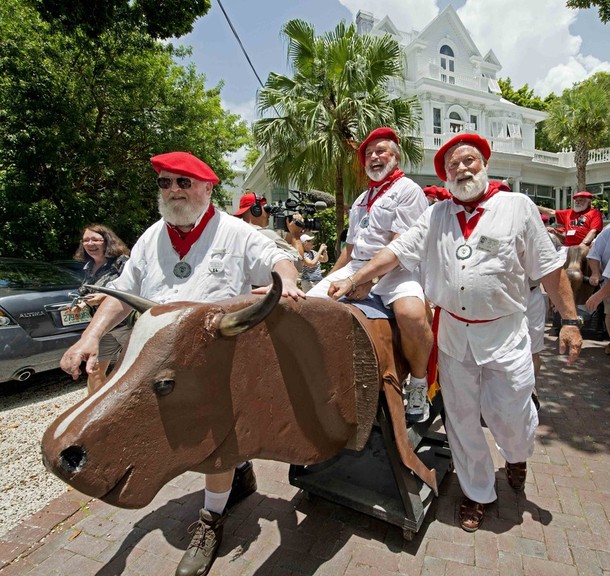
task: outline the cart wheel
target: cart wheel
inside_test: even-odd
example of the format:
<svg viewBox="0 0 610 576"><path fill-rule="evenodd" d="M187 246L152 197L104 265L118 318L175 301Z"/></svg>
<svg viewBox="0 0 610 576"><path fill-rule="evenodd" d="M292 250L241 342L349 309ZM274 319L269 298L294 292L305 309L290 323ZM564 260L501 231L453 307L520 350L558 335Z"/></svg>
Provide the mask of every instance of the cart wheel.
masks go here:
<svg viewBox="0 0 610 576"><path fill-rule="evenodd" d="M403 531L403 539L410 542L411 541L413 540L414 536L415 533L412 530L404 528Z"/></svg>

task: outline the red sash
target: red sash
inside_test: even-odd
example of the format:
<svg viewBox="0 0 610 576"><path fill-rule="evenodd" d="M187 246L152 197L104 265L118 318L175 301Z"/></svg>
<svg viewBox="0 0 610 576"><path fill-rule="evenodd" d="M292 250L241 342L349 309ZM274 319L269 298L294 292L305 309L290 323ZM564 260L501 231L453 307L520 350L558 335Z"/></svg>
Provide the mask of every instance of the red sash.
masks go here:
<svg viewBox="0 0 610 576"><path fill-rule="evenodd" d="M367 212L370 212L370 210L375 201L382 197L395 181L405 175L403 171L397 168L393 171L380 182L369 181L369 188L366 201ZM377 193L372 197L373 192L376 188L378 189ZM359 205L364 207L364 203Z"/></svg>
<svg viewBox="0 0 610 576"><path fill-rule="evenodd" d="M181 259L185 257L194 243L199 239L206 226L216 212L211 202L206 212L197 226L188 232L183 232L176 227L166 222L166 226L173 249L177 252Z"/></svg>

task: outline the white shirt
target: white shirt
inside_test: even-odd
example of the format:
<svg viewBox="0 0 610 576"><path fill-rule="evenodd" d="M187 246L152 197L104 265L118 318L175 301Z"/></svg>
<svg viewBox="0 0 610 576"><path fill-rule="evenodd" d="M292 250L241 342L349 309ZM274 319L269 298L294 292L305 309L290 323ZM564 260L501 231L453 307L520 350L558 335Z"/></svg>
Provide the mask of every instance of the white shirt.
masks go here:
<svg viewBox="0 0 610 576"><path fill-rule="evenodd" d="M353 204L349 216L349 227L346 241L353 246L351 257L356 260L369 260L382 248L387 246L392 240L394 234L406 231L419 217L426 209L428 205L426 198L420 186L407 177L401 177L394 182L384 195L373 203L370 212L367 211L368 190L362 193ZM373 192L373 198L379 189L375 188Z"/></svg>
<svg viewBox="0 0 610 576"><path fill-rule="evenodd" d="M428 299L445 310L469 320L494 320L493 322L477 323L462 322L445 313L441 315L438 344L442 351L459 360L463 360L468 343L477 363L481 364L497 359L517 345L528 331L525 316L529 292L529 278L537 280L561 266L562 261L550 239L534 204L524 194L499 192L483 204L485 211L468 240L464 239L456 214L465 209L451 201L438 202L430 207L410 230L403 234L388 246L395 254L406 269L413 269L420 264L424 291ZM465 244L472 250L462 249L462 260L457 257L457 250Z"/></svg>
<svg viewBox="0 0 610 576"><path fill-rule="evenodd" d="M237 218L217 210L200 237L193 245L183 260L193 268L188 278L179 278L174 275L174 266L181 260L171 244L164 220L160 220L146 230L136 243L121 275L108 286L135 294L159 303L182 301L212 302L248 293L253 285L267 285L271 280L270 271L278 261L289 258L286 253L276 248L275 244L248 224Z"/></svg>
<svg viewBox="0 0 610 576"><path fill-rule="evenodd" d="M596 237L588 254L586 259L593 259L600 262L600 269L604 280L610 280L610 226L608 226Z"/></svg>

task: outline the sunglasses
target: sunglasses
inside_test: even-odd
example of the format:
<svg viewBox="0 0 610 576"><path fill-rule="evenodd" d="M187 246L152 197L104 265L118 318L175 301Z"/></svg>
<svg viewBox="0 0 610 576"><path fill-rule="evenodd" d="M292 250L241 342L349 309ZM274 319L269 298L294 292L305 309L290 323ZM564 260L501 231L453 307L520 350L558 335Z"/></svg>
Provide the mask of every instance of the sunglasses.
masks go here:
<svg viewBox="0 0 610 576"><path fill-rule="evenodd" d="M173 179L166 177L161 177L157 179L158 188L163 189L170 189L173 183ZM177 177L176 182L177 186L181 189L187 189L191 188L192 182L190 178L184 177Z"/></svg>

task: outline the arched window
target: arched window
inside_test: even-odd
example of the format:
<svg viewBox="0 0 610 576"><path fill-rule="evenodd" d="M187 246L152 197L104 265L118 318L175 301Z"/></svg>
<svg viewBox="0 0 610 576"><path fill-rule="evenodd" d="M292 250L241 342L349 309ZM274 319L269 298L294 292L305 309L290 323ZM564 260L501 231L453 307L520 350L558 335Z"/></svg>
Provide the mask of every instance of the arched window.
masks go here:
<svg viewBox="0 0 610 576"><path fill-rule="evenodd" d="M453 133L457 132L461 132L464 128L464 121L461 116L458 112L453 111L449 114L449 118L450 122L449 131Z"/></svg>
<svg viewBox="0 0 610 576"><path fill-rule="evenodd" d="M451 84L455 84L455 62L454 53L451 47L447 45L443 45L440 49L441 81Z"/></svg>

